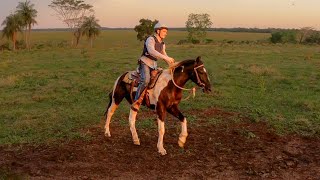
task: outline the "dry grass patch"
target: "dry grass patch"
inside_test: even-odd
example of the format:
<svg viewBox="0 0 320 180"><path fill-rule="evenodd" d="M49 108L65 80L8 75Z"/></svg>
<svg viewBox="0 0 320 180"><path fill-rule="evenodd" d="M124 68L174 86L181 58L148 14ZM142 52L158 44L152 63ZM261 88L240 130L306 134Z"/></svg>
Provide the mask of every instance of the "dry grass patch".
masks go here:
<svg viewBox="0 0 320 180"><path fill-rule="evenodd" d="M270 66L261 67L261 66L254 64L250 65L247 69L247 71L251 73L251 74L258 75L279 75L280 73L274 68Z"/></svg>
<svg viewBox="0 0 320 180"><path fill-rule="evenodd" d="M19 78L15 75L10 75L6 77L1 77L0 80L0 87L10 87L15 85L18 79Z"/></svg>

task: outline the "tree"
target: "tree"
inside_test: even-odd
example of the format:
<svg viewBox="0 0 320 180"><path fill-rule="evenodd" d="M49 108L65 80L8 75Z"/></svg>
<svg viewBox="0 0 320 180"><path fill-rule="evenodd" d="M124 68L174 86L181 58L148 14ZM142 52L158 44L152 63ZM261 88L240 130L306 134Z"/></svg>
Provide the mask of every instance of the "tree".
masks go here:
<svg viewBox="0 0 320 180"><path fill-rule="evenodd" d="M186 22L186 26L188 33L188 37L187 37L190 42L197 40L204 41L204 40L206 37L206 33L207 29L211 27L213 23L212 23L210 19L210 15L205 13L206 14L195 14L191 13L190 15L189 13L188 19Z"/></svg>
<svg viewBox="0 0 320 180"><path fill-rule="evenodd" d="M80 27L84 19L84 17L92 15L93 13L92 5L84 3L84 1L82 0L52 0L51 4L48 6L51 8L56 12L57 17L65 23L70 29L72 33L72 39L71 44L73 47L74 43L74 38L77 33L76 34L77 28L79 28ZM75 46L77 45L76 43Z"/></svg>
<svg viewBox="0 0 320 180"><path fill-rule="evenodd" d="M82 36L84 36L84 35L88 37L89 40L90 38L91 49L93 46L93 42L94 38L100 34L100 30L101 26L98 23L99 20L96 19L95 16L91 16L89 17L85 17L83 23L80 28L82 33Z"/></svg>
<svg viewBox="0 0 320 180"><path fill-rule="evenodd" d="M154 31L154 27L158 22L158 20L150 21L152 20L146 19L140 19L139 23L140 23L139 25L135 26L134 30L138 33L137 35L137 39L141 41L144 41L148 36L152 35Z"/></svg>
<svg viewBox="0 0 320 180"><path fill-rule="evenodd" d="M12 40L13 44L13 50L17 49L16 48L17 33L22 31L23 22L20 15L16 13L17 14L11 14L8 16L6 18L2 23L3 26L5 26L3 30L2 31L2 37L6 36L7 38Z"/></svg>
<svg viewBox="0 0 320 180"><path fill-rule="evenodd" d="M34 9L34 4L31 4L29 0L24 1L26 2L19 2L18 6L17 7L16 13L20 15L22 19L23 26L25 27L25 40L26 46L29 50L30 46L30 38L31 26L34 26L32 25L37 24L37 21L35 19L37 16L37 11L38 10ZM28 31L28 36L27 33L27 29Z"/></svg>
<svg viewBox="0 0 320 180"><path fill-rule="evenodd" d="M312 27L304 27L300 29L298 34L299 38L299 42L300 44L305 41L305 39L309 37L309 36L313 34L314 30Z"/></svg>

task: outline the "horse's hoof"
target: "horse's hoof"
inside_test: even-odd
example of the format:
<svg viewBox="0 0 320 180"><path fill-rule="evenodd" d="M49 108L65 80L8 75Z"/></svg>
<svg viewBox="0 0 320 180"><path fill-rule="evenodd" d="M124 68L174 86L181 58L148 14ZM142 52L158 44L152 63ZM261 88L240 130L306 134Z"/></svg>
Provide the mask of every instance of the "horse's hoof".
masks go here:
<svg viewBox="0 0 320 180"><path fill-rule="evenodd" d="M110 132L105 132L105 136L107 137L111 137L111 136Z"/></svg>
<svg viewBox="0 0 320 180"><path fill-rule="evenodd" d="M165 149L163 147L161 150L160 148L158 152L162 155L166 155L167 153Z"/></svg>
<svg viewBox="0 0 320 180"><path fill-rule="evenodd" d="M140 140L135 140L133 141L135 145L140 145Z"/></svg>
<svg viewBox="0 0 320 180"><path fill-rule="evenodd" d="M179 147L183 148L185 143L180 140L178 140L178 143Z"/></svg>

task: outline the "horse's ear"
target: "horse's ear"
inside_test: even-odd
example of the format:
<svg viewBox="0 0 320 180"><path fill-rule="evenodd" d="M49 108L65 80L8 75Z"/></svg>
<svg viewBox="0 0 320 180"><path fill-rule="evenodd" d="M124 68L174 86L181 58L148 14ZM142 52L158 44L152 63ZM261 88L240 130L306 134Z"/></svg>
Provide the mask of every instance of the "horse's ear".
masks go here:
<svg viewBox="0 0 320 180"><path fill-rule="evenodd" d="M201 61L201 56L198 56L196 59L196 63L200 63L198 62Z"/></svg>

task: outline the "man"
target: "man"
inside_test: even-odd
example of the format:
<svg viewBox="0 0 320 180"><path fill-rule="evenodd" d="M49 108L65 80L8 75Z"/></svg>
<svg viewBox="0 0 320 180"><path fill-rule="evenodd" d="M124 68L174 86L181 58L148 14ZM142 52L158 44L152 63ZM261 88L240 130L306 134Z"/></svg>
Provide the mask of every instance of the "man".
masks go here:
<svg viewBox="0 0 320 180"><path fill-rule="evenodd" d="M150 81L150 77L151 71L157 69L157 61L158 59L162 59L169 65L173 63L174 63L174 59L168 56L165 50L165 44L162 40L167 36L168 28L165 24L157 23L154 28L155 32L154 36L149 36L146 40L144 44L144 46L141 58L139 60L139 70L141 78L134 100L134 102L131 107L132 110L138 111L143 100L146 89Z"/></svg>

